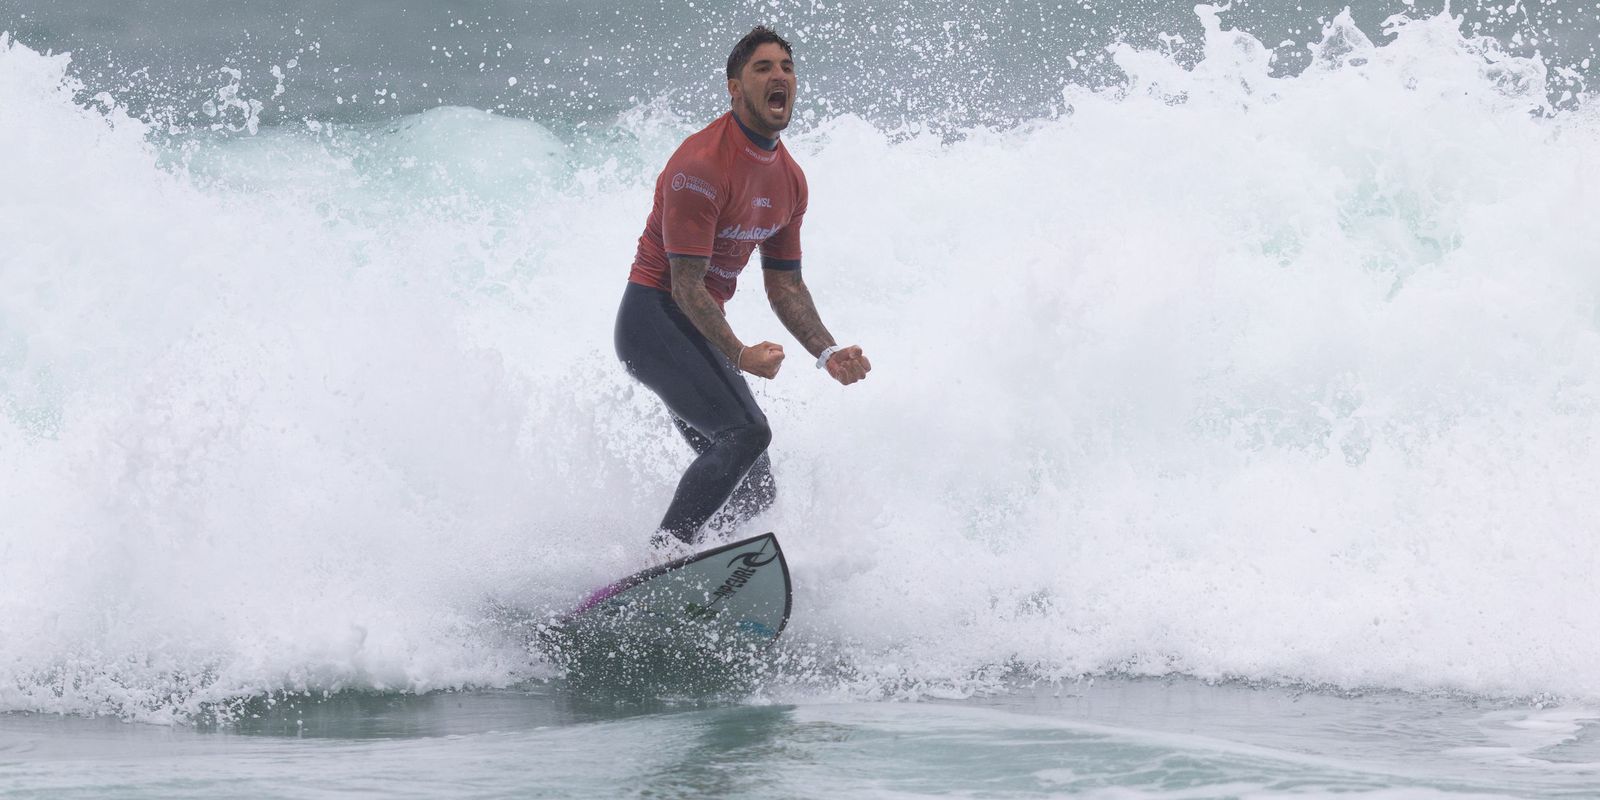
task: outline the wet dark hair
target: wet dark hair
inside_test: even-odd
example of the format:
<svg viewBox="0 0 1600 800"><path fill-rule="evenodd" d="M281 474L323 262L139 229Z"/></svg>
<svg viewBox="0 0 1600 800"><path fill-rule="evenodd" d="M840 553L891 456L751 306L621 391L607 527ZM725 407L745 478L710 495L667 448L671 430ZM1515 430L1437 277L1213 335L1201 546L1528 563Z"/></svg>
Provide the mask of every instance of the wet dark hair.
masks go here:
<svg viewBox="0 0 1600 800"><path fill-rule="evenodd" d="M737 79L744 66L748 63L754 52L761 44L775 43L781 46L786 53L792 57L792 49L790 43L777 34L773 29L763 25L757 25L734 46L727 63L727 78Z"/></svg>

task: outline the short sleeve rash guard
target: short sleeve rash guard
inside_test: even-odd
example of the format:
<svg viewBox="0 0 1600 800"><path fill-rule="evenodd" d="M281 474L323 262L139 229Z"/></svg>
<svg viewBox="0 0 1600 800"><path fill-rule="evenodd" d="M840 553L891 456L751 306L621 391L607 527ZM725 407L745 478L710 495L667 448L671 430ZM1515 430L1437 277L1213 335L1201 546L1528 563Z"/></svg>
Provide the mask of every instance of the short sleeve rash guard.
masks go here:
<svg viewBox="0 0 1600 800"><path fill-rule="evenodd" d="M797 269L801 260L800 230L807 203L806 179L780 140L772 152L756 147L729 112L682 143L656 181L653 207L640 238L629 281L670 291L671 283L668 255L708 257L709 263L705 281L708 291L720 306L734 294L738 277L759 245L766 269Z"/></svg>

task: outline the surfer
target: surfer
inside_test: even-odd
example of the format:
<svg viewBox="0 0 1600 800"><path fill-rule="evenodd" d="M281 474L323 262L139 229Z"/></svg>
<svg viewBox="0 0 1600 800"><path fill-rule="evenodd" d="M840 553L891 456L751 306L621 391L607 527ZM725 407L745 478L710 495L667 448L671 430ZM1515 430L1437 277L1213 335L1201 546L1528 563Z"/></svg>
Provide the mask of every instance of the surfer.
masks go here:
<svg viewBox="0 0 1600 800"><path fill-rule="evenodd" d="M682 143L656 180L653 205L639 242L615 326L616 353L630 374L658 395L697 456L685 472L651 543L662 550L697 543L703 527L721 510L723 524L734 527L769 507L777 494L766 449L772 433L742 373L774 379L786 357L782 346L769 340L748 344L731 330L723 309L750 257L759 246L766 295L777 317L830 377L847 386L865 378L871 367L859 346L841 347L822 323L802 276L800 232L808 197L806 179L778 137L791 120L797 88L791 45L770 28L759 25L736 44L727 60L727 85L732 109Z"/></svg>

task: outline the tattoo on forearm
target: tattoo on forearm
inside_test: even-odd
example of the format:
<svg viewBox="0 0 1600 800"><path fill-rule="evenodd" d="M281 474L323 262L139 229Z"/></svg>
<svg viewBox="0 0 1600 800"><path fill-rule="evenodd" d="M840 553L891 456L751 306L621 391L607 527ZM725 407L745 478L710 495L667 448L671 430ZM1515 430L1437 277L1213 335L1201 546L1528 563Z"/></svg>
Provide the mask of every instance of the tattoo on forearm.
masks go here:
<svg viewBox="0 0 1600 800"><path fill-rule="evenodd" d="M722 311L711 296L704 283L709 258L672 256L669 258L673 300L702 334L731 360L736 359L743 346L731 329Z"/></svg>
<svg viewBox="0 0 1600 800"><path fill-rule="evenodd" d="M782 271L772 270L767 272L766 282L769 301L776 314L793 336L814 356L836 342L820 319L812 298L798 271Z"/></svg>

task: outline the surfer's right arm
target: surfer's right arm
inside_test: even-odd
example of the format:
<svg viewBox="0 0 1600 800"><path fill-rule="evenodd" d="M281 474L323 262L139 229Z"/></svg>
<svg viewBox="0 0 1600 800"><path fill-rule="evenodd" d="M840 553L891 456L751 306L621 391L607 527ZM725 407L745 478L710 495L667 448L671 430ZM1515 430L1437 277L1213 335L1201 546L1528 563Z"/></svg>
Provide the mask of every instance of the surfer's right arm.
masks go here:
<svg viewBox="0 0 1600 800"><path fill-rule="evenodd" d="M769 341L746 346L737 337L705 285L705 277L709 264L707 257L668 254L671 274L671 291L673 300L706 339L723 352L738 369L769 379L775 377L779 370L784 354L781 346Z"/></svg>

